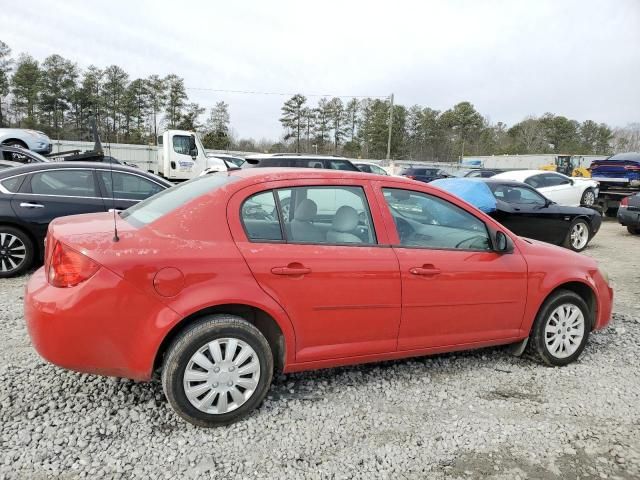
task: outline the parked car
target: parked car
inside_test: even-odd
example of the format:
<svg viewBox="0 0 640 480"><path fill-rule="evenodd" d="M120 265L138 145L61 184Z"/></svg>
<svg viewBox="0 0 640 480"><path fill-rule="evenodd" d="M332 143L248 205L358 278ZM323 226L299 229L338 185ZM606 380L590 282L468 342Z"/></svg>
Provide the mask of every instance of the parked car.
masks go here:
<svg viewBox="0 0 640 480"><path fill-rule="evenodd" d="M497 174L503 172L502 170L490 169L475 168L473 169L464 169L454 172L453 176L463 178L488 178L492 177Z"/></svg>
<svg viewBox="0 0 640 480"><path fill-rule="evenodd" d="M43 243L49 223L57 217L92 212L104 212L110 209L125 209L173 185L154 175L115 164L108 166L93 162L44 162L0 170L0 277L9 277L22 274L43 258ZM111 185L116 185L113 192Z"/></svg>
<svg viewBox="0 0 640 480"><path fill-rule="evenodd" d="M116 216L120 241L113 241L113 216L105 213L66 217L50 223L45 266L30 276L24 299L26 324L35 349L48 361L76 371L146 380L159 368L165 395L178 414L195 425L210 426L231 423L261 405L275 372L292 372L513 343L521 350L526 346L548 365L563 366L579 358L591 331L605 327L610 321L613 294L606 275L592 258L514 235L486 214L445 191L402 178L329 170L253 169L204 175L148 199ZM317 190L341 191L350 203L322 206L311 199ZM278 204L281 198L291 198L291 217L285 219ZM274 206L257 219L254 208L244 209L247 203Z"/></svg>
<svg viewBox="0 0 640 480"><path fill-rule="evenodd" d="M424 182L430 182L434 180L444 178L448 178L452 176L451 174L442 169L437 168L421 167L406 167L401 171L400 175L408 178Z"/></svg>
<svg viewBox="0 0 640 480"><path fill-rule="evenodd" d="M282 154L261 154L246 157L246 164L243 165L244 168L265 167L311 168L339 170L359 172L360 170L346 158L336 156L314 155Z"/></svg>
<svg viewBox="0 0 640 480"><path fill-rule="evenodd" d="M534 239L565 247L578 252L584 250L601 226L602 218L596 210L584 207L571 207L558 204L545 197L535 189L524 183L500 179L495 176L488 179L448 179L436 181L434 185L456 195L476 206L516 234L520 236Z"/></svg>
<svg viewBox="0 0 640 480"><path fill-rule="evenodd" d="M22 147L16 146L0 145L0 159L20 164L39 163L45 163L51 160L40 154L26 149Z"/></svg>
<svg viewBox="0 0 640 480"><path fill-rule="evenodd" d="M0 160L0 169L12 168L14 167L21 166L24 164L20 163L11 161L4 160Z"/></svg>
<svg viewBox="0 0 640 480"><path fill-rule="evenodd" d="M635 194L625 197L621 201L618 210L617 217L620 224L627 227L628 232L632 234L640 234L640 193L635 193Z"/></svg>
<svg viewBox="0 0 640 480"><path fill-rule="evenodd" d="M9 128L0 128L0 144L8 146L17 146L37 152L46 154L51 152L52 146L51 141L47 135L43 132L29 129Z"/></svg>
<svg viewBox="0 0 640 480"><path fill-rule="evenodd" d="M523 182L536 189L547 198L561 205L574 206L591 206L595 205L599 190L599 186L598 182L587 178L576 178L568 177L560 173L541 170L519 170L500 173L492 177L501 180L509 180Z"/></svg>
<svg viewBox="0 0 640 480"><path fill-rule="evenodd" d="M590 167L592 178L596 179L604 184L613 187L631 187L636 188L640 187L640 152L628 152L616 154L603 160L593 161Z"/></svg>
<svg viewBox="0 0 640 480"><path fill-rule="evenodd" d="M361 171L367 173L371 173L388 176L389 174L388 172L378 165L374 163L368 162L353 162L356 167Z"/></svg>

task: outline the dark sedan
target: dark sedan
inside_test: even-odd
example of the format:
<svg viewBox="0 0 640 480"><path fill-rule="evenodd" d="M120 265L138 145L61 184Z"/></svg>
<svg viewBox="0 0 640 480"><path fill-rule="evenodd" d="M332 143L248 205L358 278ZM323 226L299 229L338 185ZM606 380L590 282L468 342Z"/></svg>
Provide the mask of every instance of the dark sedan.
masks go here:
<svg viewBox="0 0 640 480"><path fill-rule="evenodd" d="M484 169L476 168L474 169L464 169L456 171L454 174L455 177L474 178L489 178L502 172L501 170L491 169Z"/></svg>
<svg viewBox="0 0 640 480"><path fill-rule="evenodd" d="M452 175L441 169L433 167L407 167L401 171L400 175L408 178L424 182L430 182L437 179L448 178L452 176Z"/></svg>
<svg viewBox="0 0 640 480"><path fill-rule="evenodd" d="M520 182L494 179L476 179L461 178L438 180L432 184L458 196L486 212L517 235L558 245L577 251L582 251L600 228L602 220L598 212L590 208L565 206L556 204L528 185Z"/></svg>
<svg viewBox="0 0 640 480"><path fill-rule="evenodd" d="M619 206L617 216L619 223L627 227L628 232L636 235L640 234L640 193L636 193L636 194L628 196L622 199Z"/></svg>
<svg viewBox="0 0 640 480"><path fill-rule="evenodd" d="M41 261L43 256L43 242L49 223L57 217L84 213L103 212L113 208L121 211L173 185L167 181L149 173L115 164L107 165L94 162L44 162L25 165L0 171L0 277L8 277L22 274L35 263Z"/></svg>

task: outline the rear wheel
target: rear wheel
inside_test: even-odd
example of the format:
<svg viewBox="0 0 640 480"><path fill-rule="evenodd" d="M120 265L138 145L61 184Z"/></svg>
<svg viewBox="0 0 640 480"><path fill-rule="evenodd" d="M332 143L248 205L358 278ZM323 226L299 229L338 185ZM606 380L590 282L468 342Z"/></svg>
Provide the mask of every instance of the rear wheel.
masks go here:
<svg viewBox="0 0 640 480"><path fill-rule="evenodd" d="M189 327L174 341L168 351L162 374L163 389L170 404L179 415L192 424L207 427L229 424L247 415L262 402L270 386L273 373L273 357L268 342L258 329L240 317L222 314L208 316Z"/></svg>
<svg viewBox="0 0 640 480"><path fill-rule="evenodd" d="M567 234L564 244L565 247L577 252L583 251L589 243L590 237L589 225L586 220L580 218L573 221Z"/></svg>
<svg viewBox="0 0 640 480"><path fill-rule="evenodd" d="M6 278L20 275L30 268L33 262L34 256L34 248L33 243L29 237L23 231L13 227L5 226L0 226L0 278Z"/></svg>
<svg viewBox="0 0 640 480"><path fill-rule="evenodd" d="M594 205L596 201L596 197L595 192L592 188L588 188L583 192L580 204L586 206L590 207Z"/></svg>
<svg viewBox="0 0 640 480"><path fill-rule="evenodd" d="M591 329L592 321L591 314L584 300L574 292L566 290L561 290L549 297L540 309L533 326L528 347L533 354L546 364L552 366L564 366L576 360L584 349Z"/></svg>
<svg viewBox="0 0 640 480"><path fill-rule="evenodd" d="M637 227L627 226L627 229L630 234L632 234L636 235L640 234L640 227Z"/></svg>

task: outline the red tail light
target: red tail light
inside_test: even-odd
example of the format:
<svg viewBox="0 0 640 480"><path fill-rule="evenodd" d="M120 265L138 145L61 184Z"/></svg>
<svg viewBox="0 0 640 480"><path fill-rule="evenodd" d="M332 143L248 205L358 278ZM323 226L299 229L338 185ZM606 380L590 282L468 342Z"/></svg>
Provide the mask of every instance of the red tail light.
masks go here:
<svg viewBox="0 0 640 480"><path fill-rule="evenodd" d="M619 208L628 208L629 201L629 197L625 197L620 201Z"/></svg>
<svg viewBox="0 0 640 480"><path fill-rule="evenodd" d="M630 171L640 171L640 166L634 165L626 165L624 168L625 170Z"/></svg>
<svg viewBox="0 0 640 480"><path fill-rule="evenodd" d="M89 279L99 270L100 265L95 262L88 257L59 242L57 242L51 255L48 271L48 280L51 285L55 287L64 288L72 287Z"/></svg>

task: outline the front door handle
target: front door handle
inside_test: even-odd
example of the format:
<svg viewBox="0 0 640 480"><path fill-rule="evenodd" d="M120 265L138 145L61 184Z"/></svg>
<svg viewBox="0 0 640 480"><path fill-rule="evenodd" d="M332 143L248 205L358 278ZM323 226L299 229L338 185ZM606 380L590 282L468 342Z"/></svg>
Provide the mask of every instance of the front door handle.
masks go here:
<svg viewBox="0 0 640 480"><path fill-rule="evenodd" d="M44 205L35 203L27 202L23 202L19 204L20 207L27 208L44 208Z"/></svg>
<svg viewBox="0 0 640 480"><path fill-rule="evenodd" d="M424 265L421 267L414 267L409 269L409 272L414 275L427 276L433 276L441 274L441 270L436 268L432 265Z"/></svg>
<svg viewBox="0 0 640 480"><path fill-rule="evenodd" d="M292 276L303 275L311 273L311 268L305 267L300 264L291 264L285 267L273 267L271 270L272 274L279 275L287 275Z"/></svg>

